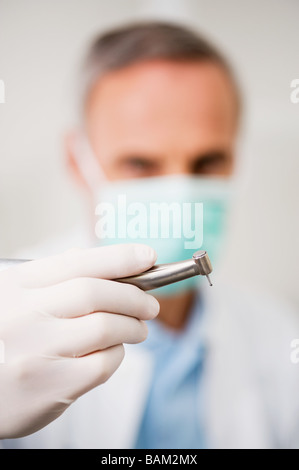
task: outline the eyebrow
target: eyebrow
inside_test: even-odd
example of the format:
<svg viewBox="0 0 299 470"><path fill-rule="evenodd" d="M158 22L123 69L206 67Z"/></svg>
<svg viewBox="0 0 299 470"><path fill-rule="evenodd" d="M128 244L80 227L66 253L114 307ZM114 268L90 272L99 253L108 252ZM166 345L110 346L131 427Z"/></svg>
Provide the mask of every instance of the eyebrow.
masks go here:
<svg viewBox="0 0 299 470"><path fill-rule="evenodd" d="M155 160L159 160L163 158L163 155L156 154L152 153L148 153L144 151L141 151L136 150L132 151L126 151L126 152L115 155L116 158L120 160L135 159Z"/></svg>
<svg viewBox="0 0 299 470"><path fill-rule="evenodd" d="M198 165L202 165L204 163L208 163L214 161L226 161L227 159L231 160L232 158L232 152L229 150L224 150L216 149L214 150L206 151L197 155L197 156L192 159L191 159L189 163L192 168L194 168Z"/></svg>
<svg viewBox="0 0 299 470"><path fill-rule="evenodd" d="M216 149L215 150L211 150L205 151L201 153L196 154L196 156L190 160L194 162L199 162L203 160L209 159L222 158L226 158L230 156L231 154L230 150Z"/></svg>
<svg viewBox="0 0 299 470"><path fill-rule="evenodd" d="M114 156L122 160L131 159L139 159L158 160L163 159L163 155L160 154L148 153L145 151L132 150L134 151L130 151L116 155ZM222 157L220 158L226 157L230 155L230 151L221 149L212 149L205 151L201 152L197 152L194 156L190 158L190 161L196 161L208 158L213 158L218 157L216 158Z"/></svg>

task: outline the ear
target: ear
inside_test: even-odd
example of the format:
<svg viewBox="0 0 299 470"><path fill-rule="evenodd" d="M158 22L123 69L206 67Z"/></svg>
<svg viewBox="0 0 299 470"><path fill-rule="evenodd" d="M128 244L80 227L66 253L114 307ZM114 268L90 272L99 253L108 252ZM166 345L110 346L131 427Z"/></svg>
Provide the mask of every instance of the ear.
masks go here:
<svg viewBox="0 0 299 470"><path fill-rule="evenodd" d="M63 137L63 141L64 153L66 162L66 166L71 176L71 177L80 188L89 192L90 192L90 188L89 188L83 175L82 174L80 167L77 162L77 159L75 153L75 148L77 136L75 131L68 131Z"/></svg>

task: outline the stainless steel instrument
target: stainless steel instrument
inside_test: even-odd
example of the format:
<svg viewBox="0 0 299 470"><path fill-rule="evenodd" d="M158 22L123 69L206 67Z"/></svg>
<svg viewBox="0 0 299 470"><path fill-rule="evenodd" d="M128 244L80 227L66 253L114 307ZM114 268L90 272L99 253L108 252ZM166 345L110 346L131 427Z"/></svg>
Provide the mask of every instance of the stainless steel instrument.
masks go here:
<svg viewBox="0 0 299 470"><path fill-rule="evenodd" d="M177 282L181 281L185 279L199 275L206 276L211 287L212 285L209 275L212 271L212 266L208 256L207 252L203 250L199 250L194 253L191 259L171 263L156 265L144 272L133 276L115 279L117 281L132 284L145 291L154 289ZM27 262L30 260L6 259L0 259L0 270L6 269L14 266L20 263Z"/></svg>
<svg viewBox="0 0 299 470"><path fill-rule="evenodd" d="M186 279L198 275L202 275L206 276L209 282L210 286L212 286L209 275L212 271L212 266L206 251L201 250L194 253L191 259L165 264L156 265L144 272L137 275L119 279L116 281L133 284L145 291L154 289Z"/></svg>

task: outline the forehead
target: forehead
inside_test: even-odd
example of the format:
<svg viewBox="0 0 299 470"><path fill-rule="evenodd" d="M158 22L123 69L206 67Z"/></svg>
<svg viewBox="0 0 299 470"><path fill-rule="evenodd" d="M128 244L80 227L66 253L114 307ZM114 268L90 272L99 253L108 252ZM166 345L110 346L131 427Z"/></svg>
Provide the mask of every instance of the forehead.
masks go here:
<svg viewBox="0 0 299 470"><path fill-rule="evenodd" d="M96 131L102 131L104 136L113 132L120 138L130 135L146 135L155 138L161 134L161 138L168 139L168 133L172 134L180 129L184 134L215 132L232 133L235 126L236 114L235 96L231 81L224 69L220 65L210 62L174 62L162 60L140 63L109 73L99 79L90 92L86 103L85 114L88 129L92 134Z"/></svg>

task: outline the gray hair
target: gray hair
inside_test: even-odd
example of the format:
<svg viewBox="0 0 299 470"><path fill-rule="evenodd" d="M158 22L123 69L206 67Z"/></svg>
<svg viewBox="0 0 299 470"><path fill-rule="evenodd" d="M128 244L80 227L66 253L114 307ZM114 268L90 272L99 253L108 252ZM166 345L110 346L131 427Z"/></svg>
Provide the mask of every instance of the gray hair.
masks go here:
<svg viewBox="0 0 299 470"><path fill-rule="evenodd" d="M210 61L218 64L225 70L231 81L236 99L236 106L238 114L240 106L239 88L231 69L228 63L221 53L209 42L197 33L186 27L166 22L156 21L141 22L120 27L109 31L96 38L92 44L83 63L82 78L82 100L84 105L91 90L99 78L110 72L141 62L158 59L163 59L175 61Z"/></svg>

